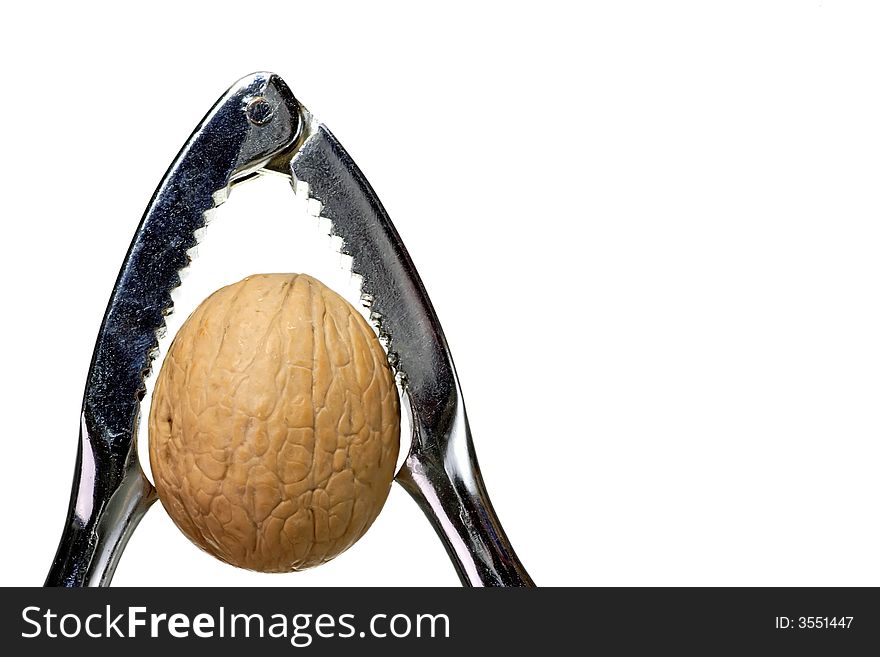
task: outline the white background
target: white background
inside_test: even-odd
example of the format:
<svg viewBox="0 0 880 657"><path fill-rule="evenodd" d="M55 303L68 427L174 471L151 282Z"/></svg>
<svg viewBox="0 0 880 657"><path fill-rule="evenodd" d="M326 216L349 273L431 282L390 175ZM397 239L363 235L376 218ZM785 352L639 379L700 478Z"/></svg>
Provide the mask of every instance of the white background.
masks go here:
<svg viewBox="0 0 880 657"><path fill-rule="evenodd" d="M870 3L810 2L439 3L433 11L413 3L153 2L145 3L11 3L0 25L0 122L2 126L0 262L3 289L2 359L2 584L41 585L57 546L69 498L82 390L96 333L119 265L150 194L191 129L229 84L255 69L275 70L348 149L387 206L431 294L456 359L484 477L506 531L537 583L544 585L880 585L880 475L880 47L878 15ZM157 504L147 515L123 556L115 585L457 585L457 580L437 538L403 490L396 486L375 526L347 553L317 570L287 575L259 575L225 566L190 545ZM351 295L327 245L279 177L238 188L217 215L180 294L174 326L211 290L254 272L307 271Z"/></svg>

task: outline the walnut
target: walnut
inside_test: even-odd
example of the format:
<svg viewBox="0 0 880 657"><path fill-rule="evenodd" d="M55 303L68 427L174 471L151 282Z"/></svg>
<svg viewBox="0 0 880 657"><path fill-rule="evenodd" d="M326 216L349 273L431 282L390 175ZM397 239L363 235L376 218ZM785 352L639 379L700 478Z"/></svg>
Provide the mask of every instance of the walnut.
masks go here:
<svg viewBox="0 0 880 657"><path fill-rule="evenodd" d="M191 541L217 558L236 566L264 572L287 572L315 566L332 559L355 543L374 521L386 500L394 474L399 445L399 398L387 357L372 329L350 304L313 277L293 274L254 275L215 292L192 313L175 337L157 379L149 415L150 463L160 499L172 519Z"/></svg>

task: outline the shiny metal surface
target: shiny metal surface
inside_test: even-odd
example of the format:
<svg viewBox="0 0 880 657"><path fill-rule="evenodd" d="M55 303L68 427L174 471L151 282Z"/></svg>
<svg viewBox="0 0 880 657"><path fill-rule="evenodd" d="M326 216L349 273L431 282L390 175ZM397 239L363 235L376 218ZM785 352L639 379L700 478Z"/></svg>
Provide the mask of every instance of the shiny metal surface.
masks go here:
<svg viewBox="0 0 880 657"><path fill-rule="evenodd" d="M270 158L294 143L300 128L298 104L282 80L265 72L242 79L219 100L189 139L169 169L145 212L116 281L99 333L86 385L81 417L80 442L69 510L62 539L45 584L52 586L108 585L130 533L157 496L138 464L135 440L145 379L158 344L157 333L164 328L164 317L171 309L171 290L180 284L179 271L190 263L187 250L196 245L195 232L206 224L205 213L224 200L230 185L252 174ZM257 96L273 107L272 120L259 125L247 119L247 105Z"/></svg>
<svg viewBox="0 0 880 657"><path fill-rule="evenodd" d="M423 284L397 232L369 183L336 139L323 125L315 126L291 160L291 172L298 192L305 192L322 204L320 215L332 221L331 233L343 239L342 251L352 257L352 271L363 278L362 293L371 310L371 315L388 347L390 362L396 367L401 378L413 430L412 448L396 479L423 509L443 542L463 583L478 586L527 586L534 585L513 550L492 507L477 464L459 382L444 334Z"/></svg>
<svg viewBox="0 0 880 657"><path fill-rule="evenodd" d="M46 584L60 586L108 586L127 539L156 496L138 464L135 439L144 384L166 315L171 309L170 291L181 283L177 272L189 264L187 250L196 245L195 232L205 225L205 213L223 201L233 184L269 169L291 176L295 189L320 202L320 215L332 221L332 232L343 240L343 251L352 257L352 271L363 278L362 291L404 390L403 404L411 416L413 444L397 479L424 511L443 542L462 581L471 586L532 586L532 581L517 558L493 510L476 461L459 383L443 332L424 287L397 232L364 176L329 131L314 121L277 76L259 72L240 81L222 97L192 135L160 184L139 226L116 283L98 337L84 397L79 450L70 507L64 533Z"/></svg>

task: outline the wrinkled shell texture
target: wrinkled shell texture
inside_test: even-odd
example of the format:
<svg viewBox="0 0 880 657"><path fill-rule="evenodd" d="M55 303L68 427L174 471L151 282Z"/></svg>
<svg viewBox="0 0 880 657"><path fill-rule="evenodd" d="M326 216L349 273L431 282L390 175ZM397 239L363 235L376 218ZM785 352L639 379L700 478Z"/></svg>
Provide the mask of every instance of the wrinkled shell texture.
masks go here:
<svg viewBox="0 0 880 657"><path fill-rule="evenodd" d="M196 309L176 335L157 379L149 419L151 469L161 502L177 525L195 544L222 560L240 567L267 572L286 572L320 565L344 551L365 533L383 506L393 478L399 446L399 399L387 358L371 327L349 303L318 281L305 275L272 274L252 276L215 292Z"/></svg>

